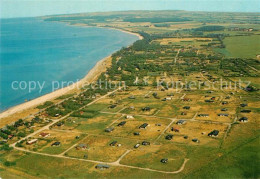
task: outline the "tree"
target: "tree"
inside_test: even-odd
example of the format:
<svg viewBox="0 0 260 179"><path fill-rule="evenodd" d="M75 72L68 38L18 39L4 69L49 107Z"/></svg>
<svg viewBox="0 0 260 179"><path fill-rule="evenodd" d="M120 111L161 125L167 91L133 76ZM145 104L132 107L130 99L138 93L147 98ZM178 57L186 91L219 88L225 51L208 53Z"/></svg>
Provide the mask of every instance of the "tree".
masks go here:
<svg viewBox="0 0 260 179"><path fill-rule="evenodd" d="M16 135L19 137L25 137L26 135L24 132L20 132Z"/></svg>
<svg viewBox="0 0 260 179"><path fill-rule="evenodd" d="M10 151L14 148L12 147L10 147L9 144L3 144L0 149L0 151Z"/></svg>

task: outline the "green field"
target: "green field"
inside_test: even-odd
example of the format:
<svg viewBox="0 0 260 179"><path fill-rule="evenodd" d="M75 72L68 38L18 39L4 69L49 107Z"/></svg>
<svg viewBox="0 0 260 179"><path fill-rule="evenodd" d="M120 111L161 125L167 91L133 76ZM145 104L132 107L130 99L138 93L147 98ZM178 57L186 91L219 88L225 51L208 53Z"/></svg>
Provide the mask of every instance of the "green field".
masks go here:
<svg viewBox="0 0 260 179"><path fill-rule="evenodd" d="M254 35L250 36L241 36L227 37L224 39L224 43L226 46L226 50L225 48L224 52L222 51L227 57L244 58L256 58L256 56L260 54L260 35Z"/></svg>

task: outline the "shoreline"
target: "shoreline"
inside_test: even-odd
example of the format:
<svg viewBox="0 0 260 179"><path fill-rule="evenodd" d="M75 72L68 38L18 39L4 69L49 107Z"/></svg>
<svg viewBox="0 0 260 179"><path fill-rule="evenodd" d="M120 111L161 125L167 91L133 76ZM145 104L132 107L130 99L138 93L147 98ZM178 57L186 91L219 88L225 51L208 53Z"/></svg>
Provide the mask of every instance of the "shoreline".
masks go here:
<svg viewBox="0 0 260 179"><path fill-rule="evenodd" d="M1 112L0 113L0 119L2 119L10 116L16 113L21 112L28 109L33 108L37 106L42 104L47 101L53 100L58 97L66 94L73 90L75 90L78 86L82 86L87 83L92 83L102 72L106 71L107 67L107 63L111 57L112 54L98 61L93 68L89 71L87 73L83 78L73 84L57 90L46 94L42 96L38 97L34 99L20 104L9 108ZM139 34L119 29L114 28L106 28L108 29L118 30L123 32L137 36L140 40L144 38ZM107 27L96 27L99 28L105 28ZM85 26L88 27L93 27L91 26ZM132 45L131 43L129 46Z"/></svg>

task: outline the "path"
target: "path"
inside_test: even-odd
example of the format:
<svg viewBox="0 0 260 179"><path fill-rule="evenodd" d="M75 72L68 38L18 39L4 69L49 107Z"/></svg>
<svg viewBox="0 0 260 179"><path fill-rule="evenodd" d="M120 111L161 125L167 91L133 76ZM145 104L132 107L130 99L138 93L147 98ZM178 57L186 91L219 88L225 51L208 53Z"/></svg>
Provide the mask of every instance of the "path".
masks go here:
<svg viewBox="0 0 260 179"><path fill-rule="evenodd" d="M114 165L120 165L120 162L123 158L125 156L130 152L131 152L131 150L127 150L117 161L113 162Z"/></svg>
<svg viewBox="0 0 260 179"><path fill-rule="evenodd" d="M132 168L142 170L144 170L156 172L170 174L174 174L179 173L184 170L186 164L189 159L187 159L185 158L183 163L181 167L178 170L170 172L171 171L165 171L153 169L147 168L138 167L134 166L121 164L119 163L122 158L130 152L130 150L127 150L117 161L113 162L105 162L93 160L86 159L74 158L66 156L60 155L56 155L44 153L36 152L28 150L22 148L14 147L17 151L18 150L25 152L41 155L51 157L61 158L65 159L69 159L73 160L84 161L99 164L105 164L113 166L117 166L121 167Z"/></svg>
<svg viewBox="0 0 260 179"><path fill-rule="evenodd" d="M175 121L176 120L172 120L170 124L167 126L166 127L163 131L157 138L154 142L155 143L158 139L159 141L159 139L166 131Z"/></svg>
<svg viewBox="0 0 260 179"><path fill-rule="evenodd" d="M176 64L179 53L181 49L179 49L174 59L174 63Z"/></svg>

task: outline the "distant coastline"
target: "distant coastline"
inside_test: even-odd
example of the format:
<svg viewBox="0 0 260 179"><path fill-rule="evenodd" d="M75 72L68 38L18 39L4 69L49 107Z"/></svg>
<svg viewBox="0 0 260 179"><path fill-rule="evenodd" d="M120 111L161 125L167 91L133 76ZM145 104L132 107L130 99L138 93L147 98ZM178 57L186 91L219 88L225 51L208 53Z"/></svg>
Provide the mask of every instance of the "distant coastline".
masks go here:
<svg viewBox="0 0 260 179"><path fill-rule="evenodd" d="M52 100L58 97L68 93L73 90L75 90L76 86L81 86L86 83L90 83L96 80L101 73L105 71L109 66L109 60L111 56L112 55L110 55L106 57L97 62L95 66L86 74L84 78L77 82L72 85L61 88L57 90L31 100L15 106L9 108L5 110L0 113L0 119L8 117L18 112L21 112L27 109L33 108L47 101ZM104 27L88 26L84 26L85 27L90 27L103 28L115 30L118 30L122 32L137 36L140 40L144 38L140 35L140 34L115 28L109 27ZM82 26L84 25L78 24L74 24Z"/></svg>

